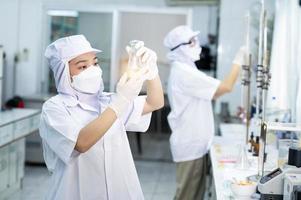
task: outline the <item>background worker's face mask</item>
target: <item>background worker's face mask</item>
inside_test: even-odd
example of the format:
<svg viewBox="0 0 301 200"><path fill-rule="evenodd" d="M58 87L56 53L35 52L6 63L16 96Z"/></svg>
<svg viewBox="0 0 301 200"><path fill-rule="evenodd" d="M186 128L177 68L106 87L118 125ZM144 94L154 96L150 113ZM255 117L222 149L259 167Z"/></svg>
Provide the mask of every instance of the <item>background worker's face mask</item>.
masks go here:
<svg viewBox="0 0 301 200"><path fill-rule="evenodd" d="M183 55L187 57L190 61L194 62L200 59L200 56L202 48L200 47L199 42L197 38L198 37L192 37L188 42L179 44L171 49L171 51L176 51L174 50L180 49Z"/></svg>
<svg viewBox="0 0 301 200"><path fill-rule="evenodd" d="M192 47L188 46L185 46L183 50L184 50L183 53L194 62L200 59L200 56L202 49L200 46L196 46Z"/></svg>
<svg viewBox="0 0 301 200"><path fill-rule="evenodd" d="M71 86L76 90L80 92L91 94L94 94L98 92L103 92L104 88L104 84L102 78L102 72L101 68L97 65L94 65L87 68L87 69L83 71L79 74L74 76L72 76L72 81Z"/></svg>

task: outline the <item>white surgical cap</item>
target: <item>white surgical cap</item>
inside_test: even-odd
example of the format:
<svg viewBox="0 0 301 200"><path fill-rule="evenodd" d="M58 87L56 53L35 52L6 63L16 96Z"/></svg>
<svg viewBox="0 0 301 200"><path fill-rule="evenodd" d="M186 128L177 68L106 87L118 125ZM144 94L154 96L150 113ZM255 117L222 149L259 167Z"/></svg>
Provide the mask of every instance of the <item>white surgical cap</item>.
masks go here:
<svg viewBox="0 0 301 200"><path fill-rule="evenodd" d="M189 42L190 39L196 36L201 32L197 31L193 31L190 27L183 25L179 26L178 26L170 31L166 36L164 40L164 46L168 47L167 48L171 49L182 43L186 43Z"/></svg>
<svg viewBox="0 0 301 200"><path fill-rule="evenodd" d="M70 84L70 78L68 62L72 59L82 54L90 52L94 52L97 53L102 51L91 47L90 43L87 40L84 35L74 35L67 37L61 38L52 43L47 47L45 51L45 55L54 74L55 84L56 84L57 92L65 94L74 95L74 90Z"/></svg>
<svg viewBox="0 0 301 200"><path fill-rule="evenodd" d="M178 26L173 29L165 36L164 41L164 46L165 46L170 50L180 44L189 42L191 38L195 37L201 32L197 31L193 31L190 27L185 25L180 25L182 26ZM192 61L187 57L187 53L186 53L188 46L184 45L179 47L172 51L168 51L167 58L171 61L179 61L194 65Z"/></svg>

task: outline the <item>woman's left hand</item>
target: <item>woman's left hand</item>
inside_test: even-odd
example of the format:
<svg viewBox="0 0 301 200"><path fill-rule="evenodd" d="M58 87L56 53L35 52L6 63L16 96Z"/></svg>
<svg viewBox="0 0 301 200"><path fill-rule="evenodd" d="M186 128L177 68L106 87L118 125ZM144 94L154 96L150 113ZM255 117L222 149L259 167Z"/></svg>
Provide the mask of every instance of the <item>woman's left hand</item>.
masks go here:
<svg viewBox="0 0 301 200"><path fill-rule="evenodd" d="M156 78L158 74L157 59L157 54L152 50L143 46L137 51L136 55L139 59L139 65L148 69L148 71L146 74L145 80L152 80Z"/></svg>

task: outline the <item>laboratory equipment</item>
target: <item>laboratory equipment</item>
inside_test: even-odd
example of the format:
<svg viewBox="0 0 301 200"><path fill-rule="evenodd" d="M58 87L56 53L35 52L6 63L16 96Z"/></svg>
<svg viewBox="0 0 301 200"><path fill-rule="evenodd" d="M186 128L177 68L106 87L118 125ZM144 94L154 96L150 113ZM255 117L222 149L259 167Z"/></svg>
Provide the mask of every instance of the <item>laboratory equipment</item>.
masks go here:
<svg viewBox="0 0 301 200"><path fill-rule="evenodd" d="M261 178L258 184L258 190L261 194L261 199L264 200L282 200L283 198L284 191L287 189L284 184L286 175L293 174L297 176L301 176L301 167L297 167L300 166L295 164L300 164L295 162L296 160L300 161L301 159L301 150L299 149L294 148L290 148L289 153L289 160L288 165L283 166L283 169L279 168L269 173ZM295 180L295 182L289 184L293 185L291 184L297 185Z"/></svg>
<svg viewBox="0 0 301 200"><path fill-rule="evenodd" d="M288 164L289 165L295 166L299 168L301 167L301 148L296 147L292 147L289 149Z"/></svg>
<svg viewBox="0 0 301 200"><path fill-rule="evenodd" d="M263 41L263 50L262 65L257 69L258 71L258 75L257 79L258 83L258 89L260 90L259 95L260 95L259 100L260 98L261 103L258 104L261 105L262 112L261 117L258 118L261 119L260 126L260 140L259 144L260 144L259 154L258 171L259 175L263 176L264 166L264 158L266 143L266 132L267 134L265 122L266 112L266 98L269 84L271 76L269 72L268 60L267 41L267 19L266 12L264 9L263 14L263 19L262 23L264 24L263 35L264 36Z"/></svg>
<svg viewBox="0 0 301 200"><path fill-rule="evenodd" d="M265 167L265 159L266 137L268 131L286 131L301 132L301 127L295 124L283 123L273 123L267 122L266 115L266 104L267 94L271 77L269 66L269 52L267 46L267 34L268 30L267 21L267 13L264 4L264 0L261 0L261 10L259 24L259 34L258 55L258 59L256 75L256 83L257 87L256 100L256 114L252 128L254 129L255 135L258 135L255 133L260 133L259 144L258 170L258 174L252 177L253 181L254 180L262 178L261 182L265 180L263 176Z"/></svg>
<svg viewBox="0 0 301 200"><path fill-rule="evenodd" d="M289 151L291 148L289 147L296 147L297 145L297 140L287 139L279 139L278 142L278 167L283 167L287 162L288 164ZM293 163L291 160L292 164L289 165L294 165L294 161Z"/></svg>
<svg viewBox="0 0 301 200"><path fill-rule="evenodd" d="M262 135L264 139L263 148L260 143L259 153L259 157L260 157L259 161L262 168L259 168L259 175L262 176L264 172L264 162L265 148L266 142L265 144L266 139L267 131L286 131L297 132L301 132L301 126L293 123L284 123L272 122L268 123L263 121L261 125L261 133L260 131L261 137ZM300 159L298 158L299 154L298 153L294 159ZM298 147L299 144L295 145ZM290 152L292 156L292 154L290 151L289 154ZM291 147L292 149L292 146Z"/></svg>
<svg viewBox="0 0 301 200"><path fill-rule="evenodd" d="M251 195L255 193L256 191L256 182L248 181L235 181L231 183L231 189L237 199L250 199Z"/></svg>
<svg viewBox="0 0 301 200"><path fill-rule="evenodd" d="M256 132L260 133L259 145L258 170L257 179L263 175L264 167L264 160L265 154L266 140L267 126L265 122L266 112L266 98L270 80L271 78L269 67L269 53L267 47L267 13L264 6L264 0L261 0L261 9L259 25L259 33L258 56L258 60L256 76L256 83L257 87L256 96L256 118L254 123Z"/></svg>
<svg viewBox="0 0 301 200"><path fill-rule="evenodd" d="M300 174L301 176L301 168L298 168L291 166L284 168L283 170L279 168L262 177L259 182L258 185L258 189L261 194L261 199L264 200L281 200L283 199L284 189L284 183L285 175L288 174Z"/></svg>
<svg viewBox="0 0 301 200"><path fill-rule="evenodd" d="M241 81L242 89L241 87L242 93L241 106L243 109L245 113L245 118L246 124L245 131L245 144L240 151L240 155L237 163L236 168L243 169L247 169L250 167L250 163L247 156L248 152L249 131L250 121L250 90L251 70L251 57L249 44L250 44L250 16L249 12L246 16L246 34L245 43L247 55L246 62L246 64L242 66L242 74Z"/></svg>
<svg viewBox="0 0 301 200"><path fill-rule="evenodd" d="M250 90L251 70L251 57L249 44L250 42L250 17L249 12L246 16L246 37L245 41L247 56L247 60L246 64L242 66L242 75L241 79L242 91L242 99L241 106L246 113L245 112L246 124L246 144L248 144L249 135L250 115Z"/></svg>
<svg viewBox="0 0 301 200"><path fill-rule="evenodd" d="M142 41L137 40L133 40L129 42L128 49L129 59L128 63L128 67L127 72L129 77L131 77L132 76L134 72L138 70L140 65L141 65L140 62L141 62L136 55L137 51L144 46L144 42Z"/></svg>
<svg viewBox="0 0 301 200"><path fill-rule="evenodd" d="M283 199L286 200L300 200L301 198L301 174L291 173L289 173L285 175L284 182L284 194Z"/></svg>
<svg viewBox="0 0 301 200"><path fill-rule="evenodd" d="M240 152L237 160L237 164L234 166L238 169L243 169L241 170L247 169L249 168L251 164L248 158L248 146L244 145L242 145L240 149Z"/></svg>
<svg viewBox="0 0 301 200"><path fill-rule="evenodd" d="M254 144L255 144L254 136L253 132L252 132L250 137L248 145L249 145L249 147L248 152L252 153Z"/></svg>

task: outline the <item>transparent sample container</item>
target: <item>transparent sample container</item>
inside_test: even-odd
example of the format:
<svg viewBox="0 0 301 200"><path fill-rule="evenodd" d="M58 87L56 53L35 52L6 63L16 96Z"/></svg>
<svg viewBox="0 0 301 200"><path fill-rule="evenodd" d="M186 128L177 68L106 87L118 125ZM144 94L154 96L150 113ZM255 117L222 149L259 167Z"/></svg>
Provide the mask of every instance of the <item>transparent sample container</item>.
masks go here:
<svg viewBox="0 0 301 200"><path fill-rule="evenodd" d="M143 41L135 40L131 40L128 45L129 49L128 52L129 56L128 67L127 72L130 78L136 71L138 71L140 64L140 60L136 55L136 54L140 48L142 48L144 46L144 42Z"/></svg>

